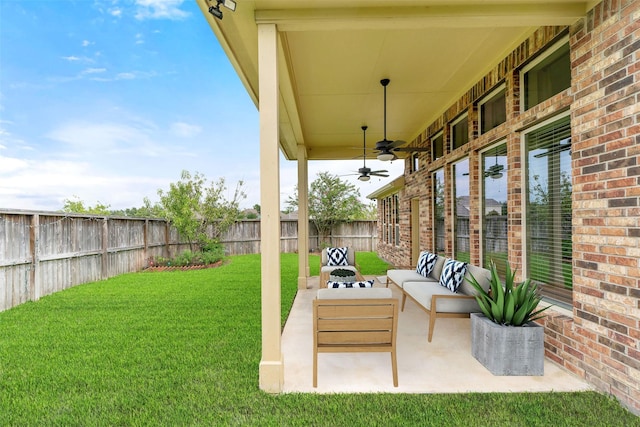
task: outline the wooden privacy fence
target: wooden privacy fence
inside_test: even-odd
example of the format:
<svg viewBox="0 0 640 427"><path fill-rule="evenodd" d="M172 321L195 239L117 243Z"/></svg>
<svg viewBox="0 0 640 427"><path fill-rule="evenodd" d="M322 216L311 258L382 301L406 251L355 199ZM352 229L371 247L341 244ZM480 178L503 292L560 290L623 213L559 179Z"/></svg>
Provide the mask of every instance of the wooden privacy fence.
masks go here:
<svg viewBox="0 0 640 427"><path fill-rule="evenodd" d="M124 273L139 271L146 267L151 257L172 257L189 248L188 243L180 237L176 229L161 219L114 217L45 212L13 211L0 211L0 312L22 303L80 284L108 278ZM377 246L377 230L375 221L358 221L337 227L329 241L333 245L348 245L359 251L375 251ZM260 253L260 220L247 220L235 224L222 238L227 255ZM297 220L282 220L281 225L281 252L297 252ZM321 246L314 227L310 227L310 247L313 251Z"/></svg>

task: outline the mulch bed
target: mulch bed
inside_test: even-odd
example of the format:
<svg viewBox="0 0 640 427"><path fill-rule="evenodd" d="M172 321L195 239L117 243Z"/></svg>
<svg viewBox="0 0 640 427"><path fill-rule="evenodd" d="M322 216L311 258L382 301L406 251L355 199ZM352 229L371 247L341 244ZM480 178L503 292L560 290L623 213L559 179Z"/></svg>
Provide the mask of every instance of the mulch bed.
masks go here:
<svg viewBox="0 0 640 427"><path fill-rule="evenodd" d="M224 264L223 260L218 261L218 262L210 264L202 264L186 266L159 266L147 267L142 271L149 272L172 271L179 271L198 270L202 269L215 268L220 266Z"/></svg>

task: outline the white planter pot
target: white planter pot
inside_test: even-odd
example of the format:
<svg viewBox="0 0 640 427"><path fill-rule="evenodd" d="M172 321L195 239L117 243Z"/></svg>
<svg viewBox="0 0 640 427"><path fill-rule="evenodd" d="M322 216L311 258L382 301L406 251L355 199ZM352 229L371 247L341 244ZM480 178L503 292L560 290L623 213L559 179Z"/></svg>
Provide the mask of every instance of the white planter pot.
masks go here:
<svg viewBox="0 0 640 427"><path fill-rule="evenodd" d="M522 327L505 326L499 325L493 322L480 313L471 313L472 355L494 375L509 376L544 376L544 327L531 321Z"/></svg>

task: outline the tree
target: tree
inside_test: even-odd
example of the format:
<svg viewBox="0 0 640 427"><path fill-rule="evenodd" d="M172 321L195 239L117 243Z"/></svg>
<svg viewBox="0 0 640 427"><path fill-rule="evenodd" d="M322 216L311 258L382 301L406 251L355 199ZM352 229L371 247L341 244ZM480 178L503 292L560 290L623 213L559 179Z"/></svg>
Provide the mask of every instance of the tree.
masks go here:
<svg viewBox="0 0 640 427"><path fill-rule="evenodd" d="M311 220L317 228L322 244L325 244L325 240L335 226L341 223L358 219L365 215L367 208L359 199L360 195L359 190L351 183L341 180L338 176L325 172L319 172L316 179L310 184L309 199L309 215ZM293 210L298 207L298 190L297 185L294 190L294 195L287 199L286 204Z"/></svg>
<svg viewBox="0 0 640 427"><path fill-rule="evenodd" d="M204 176L197 172L192 176L188 171L182 171L180 180L175 183L171 183L168 191L158 190L160 198L160 206L161 216L169 220L183 237L187 239L192 251L195 243L206 245L212 241L218 242L220 237L237 219L239 215L239 201L247 196L242 190L243 181L238 181L232 200L227 200L224 195L227 189L224 177L206 187L207 182ZM150 210L156 209L149 206ZM147 199L145 203L149 204Z"/></svg>
<svg viewBox="0 0 640 427"><path fill-rule="evenodd" d="M95 206L86 206L84 201L80 200L78 196L74 195L72 199L65 199L62 211L69 213L81 213L101 215L107 215L111 214L109 209L110 205L105 205L99 202L99 200Z"/></svg>

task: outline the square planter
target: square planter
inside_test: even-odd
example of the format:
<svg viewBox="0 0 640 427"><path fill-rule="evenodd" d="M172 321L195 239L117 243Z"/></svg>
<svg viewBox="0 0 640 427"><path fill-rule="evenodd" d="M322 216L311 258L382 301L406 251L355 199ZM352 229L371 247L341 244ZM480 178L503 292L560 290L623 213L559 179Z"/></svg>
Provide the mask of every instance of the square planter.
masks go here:
<svg viewBox="0 0 640 427"><path fill-rule="evenodd" d="M544 327L531 321L522 327L505 326L499 325L493 322L480 313L471 313L471 323L472 355L494 375L509 376L544 376Z"/></svg>

